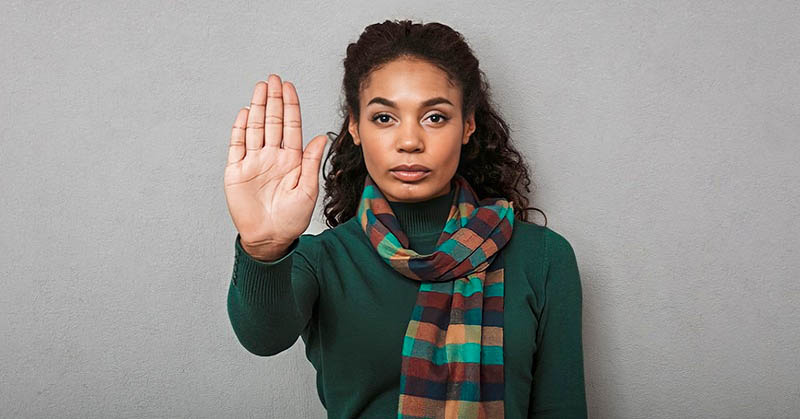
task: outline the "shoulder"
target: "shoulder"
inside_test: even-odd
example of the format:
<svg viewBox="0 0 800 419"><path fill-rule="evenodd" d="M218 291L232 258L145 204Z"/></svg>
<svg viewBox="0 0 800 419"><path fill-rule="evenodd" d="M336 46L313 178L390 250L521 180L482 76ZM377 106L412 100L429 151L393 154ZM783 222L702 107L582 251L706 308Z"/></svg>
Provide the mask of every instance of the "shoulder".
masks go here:
<svg viewBox="0 0 800 419"><path fill-rule="evenodd" d="M530 266L531 269L539 268L546 273L550 264L555 263L559 263L575 259L575 253L572 245L562 232L553 228L518 219L514 219L514 224L511 242L513 243L513 247L519 249L520 253L525 255L527 260L537 266Z"/></svg>
<svg viewBox="0 0 800 419"><path fill-rule="evenodd" d="M580 274L574 248L566 237L558 231L548 228L544 233L544 262L542 266L546 292L563 302L572 301L580 303L582 296Z"/></svg>
<svg viewBox="0 0 800 419"><path fill-rule="evenodd" d="M298 238L299 242L296 252L308 261L309 264L316 266L319 259L320 250L328 234L329 229L325 229L317 232L308 232L304 233Z"/></svg>
<svg viewBox="0 0 800 419"><path fill-rule="evenodd" d="M553 251L563 251L571 246L563 234L549 227L518 219L515 218L511 240L518 246L522 246L532 251L536 250L536 253L543 256L548 255Z"/></svg>
<svg viewBox="0 0 800 419"><path fill-rule="evenodd" d="M555 261L575 259L575 253L572 245L566 237L560 232L546 227L544 232L545 254L548 261Z"/></svg>
<svg viewBox="0 0 800 419"><path fill-rule="evenodd" d="M336 247L351 242L355 239L361 238L364 234L358 219L354 216L334 227L327 229L320 233L320 241L326 246L332 246Z"/></svg>
<svg viewBox="0 0 800 419"><path fill-rule="evenodd" d="M561 232L550 227L544 226L519 219L515 219L514 224L512 237L518 234L525 237L526 241L531 239L540 240L543 242L548 241L552 244L554 243L563 246L569 245L569 242Z"/></svg>
<svg viewBox="0 0 800 419"><path fill-rule="evenodd" d="M360 232L360 227L354 217L334 227L328 227L316 232L309 232L305 233L300 237L301 247L305 247L308 253L313 254L316 259L322 249L339 249L343 243L351 242Z"/></svg>

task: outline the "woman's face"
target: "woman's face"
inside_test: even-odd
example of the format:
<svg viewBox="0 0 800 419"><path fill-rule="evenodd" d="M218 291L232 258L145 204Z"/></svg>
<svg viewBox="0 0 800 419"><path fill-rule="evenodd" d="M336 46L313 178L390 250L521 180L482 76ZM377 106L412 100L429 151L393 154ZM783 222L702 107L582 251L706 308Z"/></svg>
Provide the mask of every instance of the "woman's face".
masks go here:
<svg viewBox="0 0 800 419"><path fill-rule="evenodd" d="M372 72L360 93L360 117L356 124L351 112L349 130L355 144L362 147L366 167L371 177L388 201L419 202L450 193L450 182L458 167L461 147L468 142L475 129L474 112L465 119L461 113L462 95L458 87L449 84L445 71L423 60L404 58L395 60ZM428 170L421 178L405 177L393 168L402 164L423 166Z"/></svg>

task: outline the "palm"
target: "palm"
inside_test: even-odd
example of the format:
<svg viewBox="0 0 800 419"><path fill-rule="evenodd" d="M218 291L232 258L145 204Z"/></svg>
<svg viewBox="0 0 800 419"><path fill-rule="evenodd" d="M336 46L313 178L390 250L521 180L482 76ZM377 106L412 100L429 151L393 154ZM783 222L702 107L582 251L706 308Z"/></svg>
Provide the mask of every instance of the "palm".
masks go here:
<svg viewBox="0 0 800 419"><path fill-rule="evenodd" d="M243 108L237 116L233 129L228 160L224 175L224 186L228 207L235 226L241 235L242 241L255 245L266 245L272 243L287 244L304 232L310 223L318 193L318 178L320 162L327 138L323 135L315 137L303 152L300 110L297 93L291 83L282 83L278 76L271 74L267 84L259 81L254 91L250 109Z"/></svg>

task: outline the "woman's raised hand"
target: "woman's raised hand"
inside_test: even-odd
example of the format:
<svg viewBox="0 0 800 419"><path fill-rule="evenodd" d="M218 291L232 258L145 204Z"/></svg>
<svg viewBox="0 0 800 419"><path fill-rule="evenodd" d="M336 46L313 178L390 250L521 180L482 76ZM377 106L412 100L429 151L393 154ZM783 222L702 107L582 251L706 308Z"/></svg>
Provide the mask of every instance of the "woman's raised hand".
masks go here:
<svg viewBox="0 0 800 419"><path fill-rule="evenodd" d="M266 82L260 81L256 84L249 109L244 107L238 111L232 131L227 163L224 173L224 187L228 208L234 224L240 235L242 246L250 254L262 259L271 259L279 254L308 228L317 199L320 163L327 140L326 134L313 137L304 152L302 140L301 115L298 96L293 83L282 82L279 76L271 74Z"/></svg>

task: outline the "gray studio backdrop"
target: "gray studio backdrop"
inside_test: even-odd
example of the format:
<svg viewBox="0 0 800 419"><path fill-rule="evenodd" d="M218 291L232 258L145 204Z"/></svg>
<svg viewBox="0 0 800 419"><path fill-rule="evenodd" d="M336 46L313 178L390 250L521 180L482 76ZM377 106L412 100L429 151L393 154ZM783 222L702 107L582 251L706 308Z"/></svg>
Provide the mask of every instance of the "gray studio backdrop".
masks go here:
<svg viewBox="0 0 800 419"><path fill-rule="evenodd" d="M302 342L269 359L253 355L239 345L227 319L226 298L233 260L235 231L226 208L221 182L231 127L237 110L248 103L255 83L274 72L295 83L300 93L306 143L315 135L337 129L343 54L366 25L389 18L441 21L462 32L475 49L518 146L530 161L536 188L529 196L549 216L548 225L568 238L576 251L583 282L585 371L588 406L592 418L795 418L800 416L800 256L800 169L800 6L796 1L536 2L349 2L339 5L316 2L79 2L3 1L0 10L2 150L0 154L0 274L0 417L126 418L143 417L234 417L325 418L316 392L313 369L304 356ZM309 233L323 230L320 199Z"/></svg>

